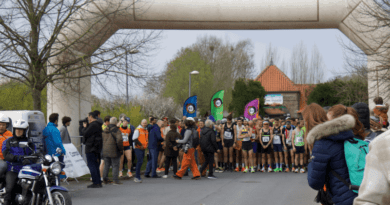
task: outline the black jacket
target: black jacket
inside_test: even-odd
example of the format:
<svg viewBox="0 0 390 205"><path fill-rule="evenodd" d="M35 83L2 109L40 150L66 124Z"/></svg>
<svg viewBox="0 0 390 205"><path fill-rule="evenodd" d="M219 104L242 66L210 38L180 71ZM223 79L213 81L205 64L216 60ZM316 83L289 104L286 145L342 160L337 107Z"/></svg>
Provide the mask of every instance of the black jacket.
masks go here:
<svg viewBox="0 0 390 205"><path fill-rule="evenodd" d="M178 144L176 142L177 139L181 139L181 135L175 130L170 130L166 136L165 138L166 146L165 151L164 149L164 154L171 157L178 156L178 151L174 151L173 148L173 147L177 147L178 149Z"/></svg>
<svg viewBox="0 0 390 205"><path fill-rule="evenodd" d="M87 126L89 127L84 128L83 131L83 144L85 144L85 153L101 153L102 149L102 126L98 121L94 121Z"/></svg>
<svg viewBox="0 0 390 205"><path fill-rule="evenodd" d="M365 129L370 129L370 113L369 106L367 104L363 103L356 103L350 107L354 108L356 110L359 116L359 120L363 125Z"/></svg>
<svg viewBox="0 0 390 205"><path fill-rule="evenodd" d="M218 145L216 141L216 136L214 130L210 128L206 127L201 131L200 138L200 144L202 152L215 153L218 149Z"/></svg>

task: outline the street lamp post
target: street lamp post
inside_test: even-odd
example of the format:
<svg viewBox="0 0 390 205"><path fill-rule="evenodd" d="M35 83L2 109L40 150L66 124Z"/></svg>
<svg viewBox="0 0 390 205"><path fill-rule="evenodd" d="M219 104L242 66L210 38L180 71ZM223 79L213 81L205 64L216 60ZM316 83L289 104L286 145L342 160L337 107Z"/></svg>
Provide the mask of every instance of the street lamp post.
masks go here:
<svg viewBox="0 0 390 205"><path fill-rule="evenodd" d="M128 88L128 62L127 57L128 52L126 49L126 57L125 55L126 60L125 58L126 64L126 105L128 105L129 101L128 103L129 99ZM133 49L128 53L132 55L133 54L135 54L139 52L138 50L134 49Z"/></svg>
<svg viewBox="0 0 390 205"><path fill-rule="evenodd" d="M189 97L191 97L191 77L192 73L194 75L196 75L200 73L197 71L193 71L189 73Z"/></svg>

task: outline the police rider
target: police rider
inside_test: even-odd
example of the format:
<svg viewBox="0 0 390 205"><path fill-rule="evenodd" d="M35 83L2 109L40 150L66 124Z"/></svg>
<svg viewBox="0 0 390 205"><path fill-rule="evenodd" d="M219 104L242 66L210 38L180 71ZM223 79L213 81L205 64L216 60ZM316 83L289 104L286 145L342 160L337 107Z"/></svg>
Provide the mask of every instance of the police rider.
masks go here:
<svg viewBox="0 0 390 205"><path fill-rule="evenodd" d="M4 157L1 151L2 147L4 141L11 137L12 137L12 132L8 131L7 128L9 124L9 118L5 115L1 113L0 114L0 178L4 178L4 174L6 173L7 169L7 164L4 160Z"/></svg>
<svg viewBox="0 0 390 205"><path fill-rule="evenodd" d="M14 122L13 127L14 132L12 137L3 142L2 152L4 156L5 161L7 161L8 167L6 175L6 192L4 195L4 205L9 205L11 200L12 195L11 194L15 184L18 177L18 174L21 168L25 165L31 164L34 162L28 159L23 159L23 156L30 155L34 153L31 149L35 150L35 147L33 143L28 143L28 147L21 148L19 144L22 142L28 142L27 130L29 126L27 122L22 119L20 119Z"/></svg>

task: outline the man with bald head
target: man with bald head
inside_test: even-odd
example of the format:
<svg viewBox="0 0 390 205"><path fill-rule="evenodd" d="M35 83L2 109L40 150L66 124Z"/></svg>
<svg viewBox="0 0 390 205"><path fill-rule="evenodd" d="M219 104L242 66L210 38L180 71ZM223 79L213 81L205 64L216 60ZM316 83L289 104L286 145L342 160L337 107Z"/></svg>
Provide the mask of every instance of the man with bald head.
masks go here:
<svg viewBox="0 0 390 205"><path fill-rule="evenodd" d="M148 123L146 119L141 120L141 125L138 126L135 131L133 135L133 145L135 153L137 157L136 176L133 181L137 183L142 183L141 177L140 176L140 172L145 154L145 150L148 146L148 135L147 125Z"/></svg>

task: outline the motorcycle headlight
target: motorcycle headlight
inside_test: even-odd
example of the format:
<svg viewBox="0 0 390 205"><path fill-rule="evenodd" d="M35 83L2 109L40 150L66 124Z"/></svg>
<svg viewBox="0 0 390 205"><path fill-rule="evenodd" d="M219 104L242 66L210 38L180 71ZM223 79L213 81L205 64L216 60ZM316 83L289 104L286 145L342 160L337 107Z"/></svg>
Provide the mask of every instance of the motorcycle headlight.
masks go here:
<svg viewBox="0 0 390 205"><path fill-rule="evenodd" d="M51 161L52 163L53 159L51 155L45 155L45 160L50 163Z"/></svg>
<svg viewBox="0 0 390 205"><path fill-rule="evenodd" d="M61 166L60 162L54 162L54 163L50 165L50 169L51 173L53 173L55 175L59 175L61 172Z"/></svg>

